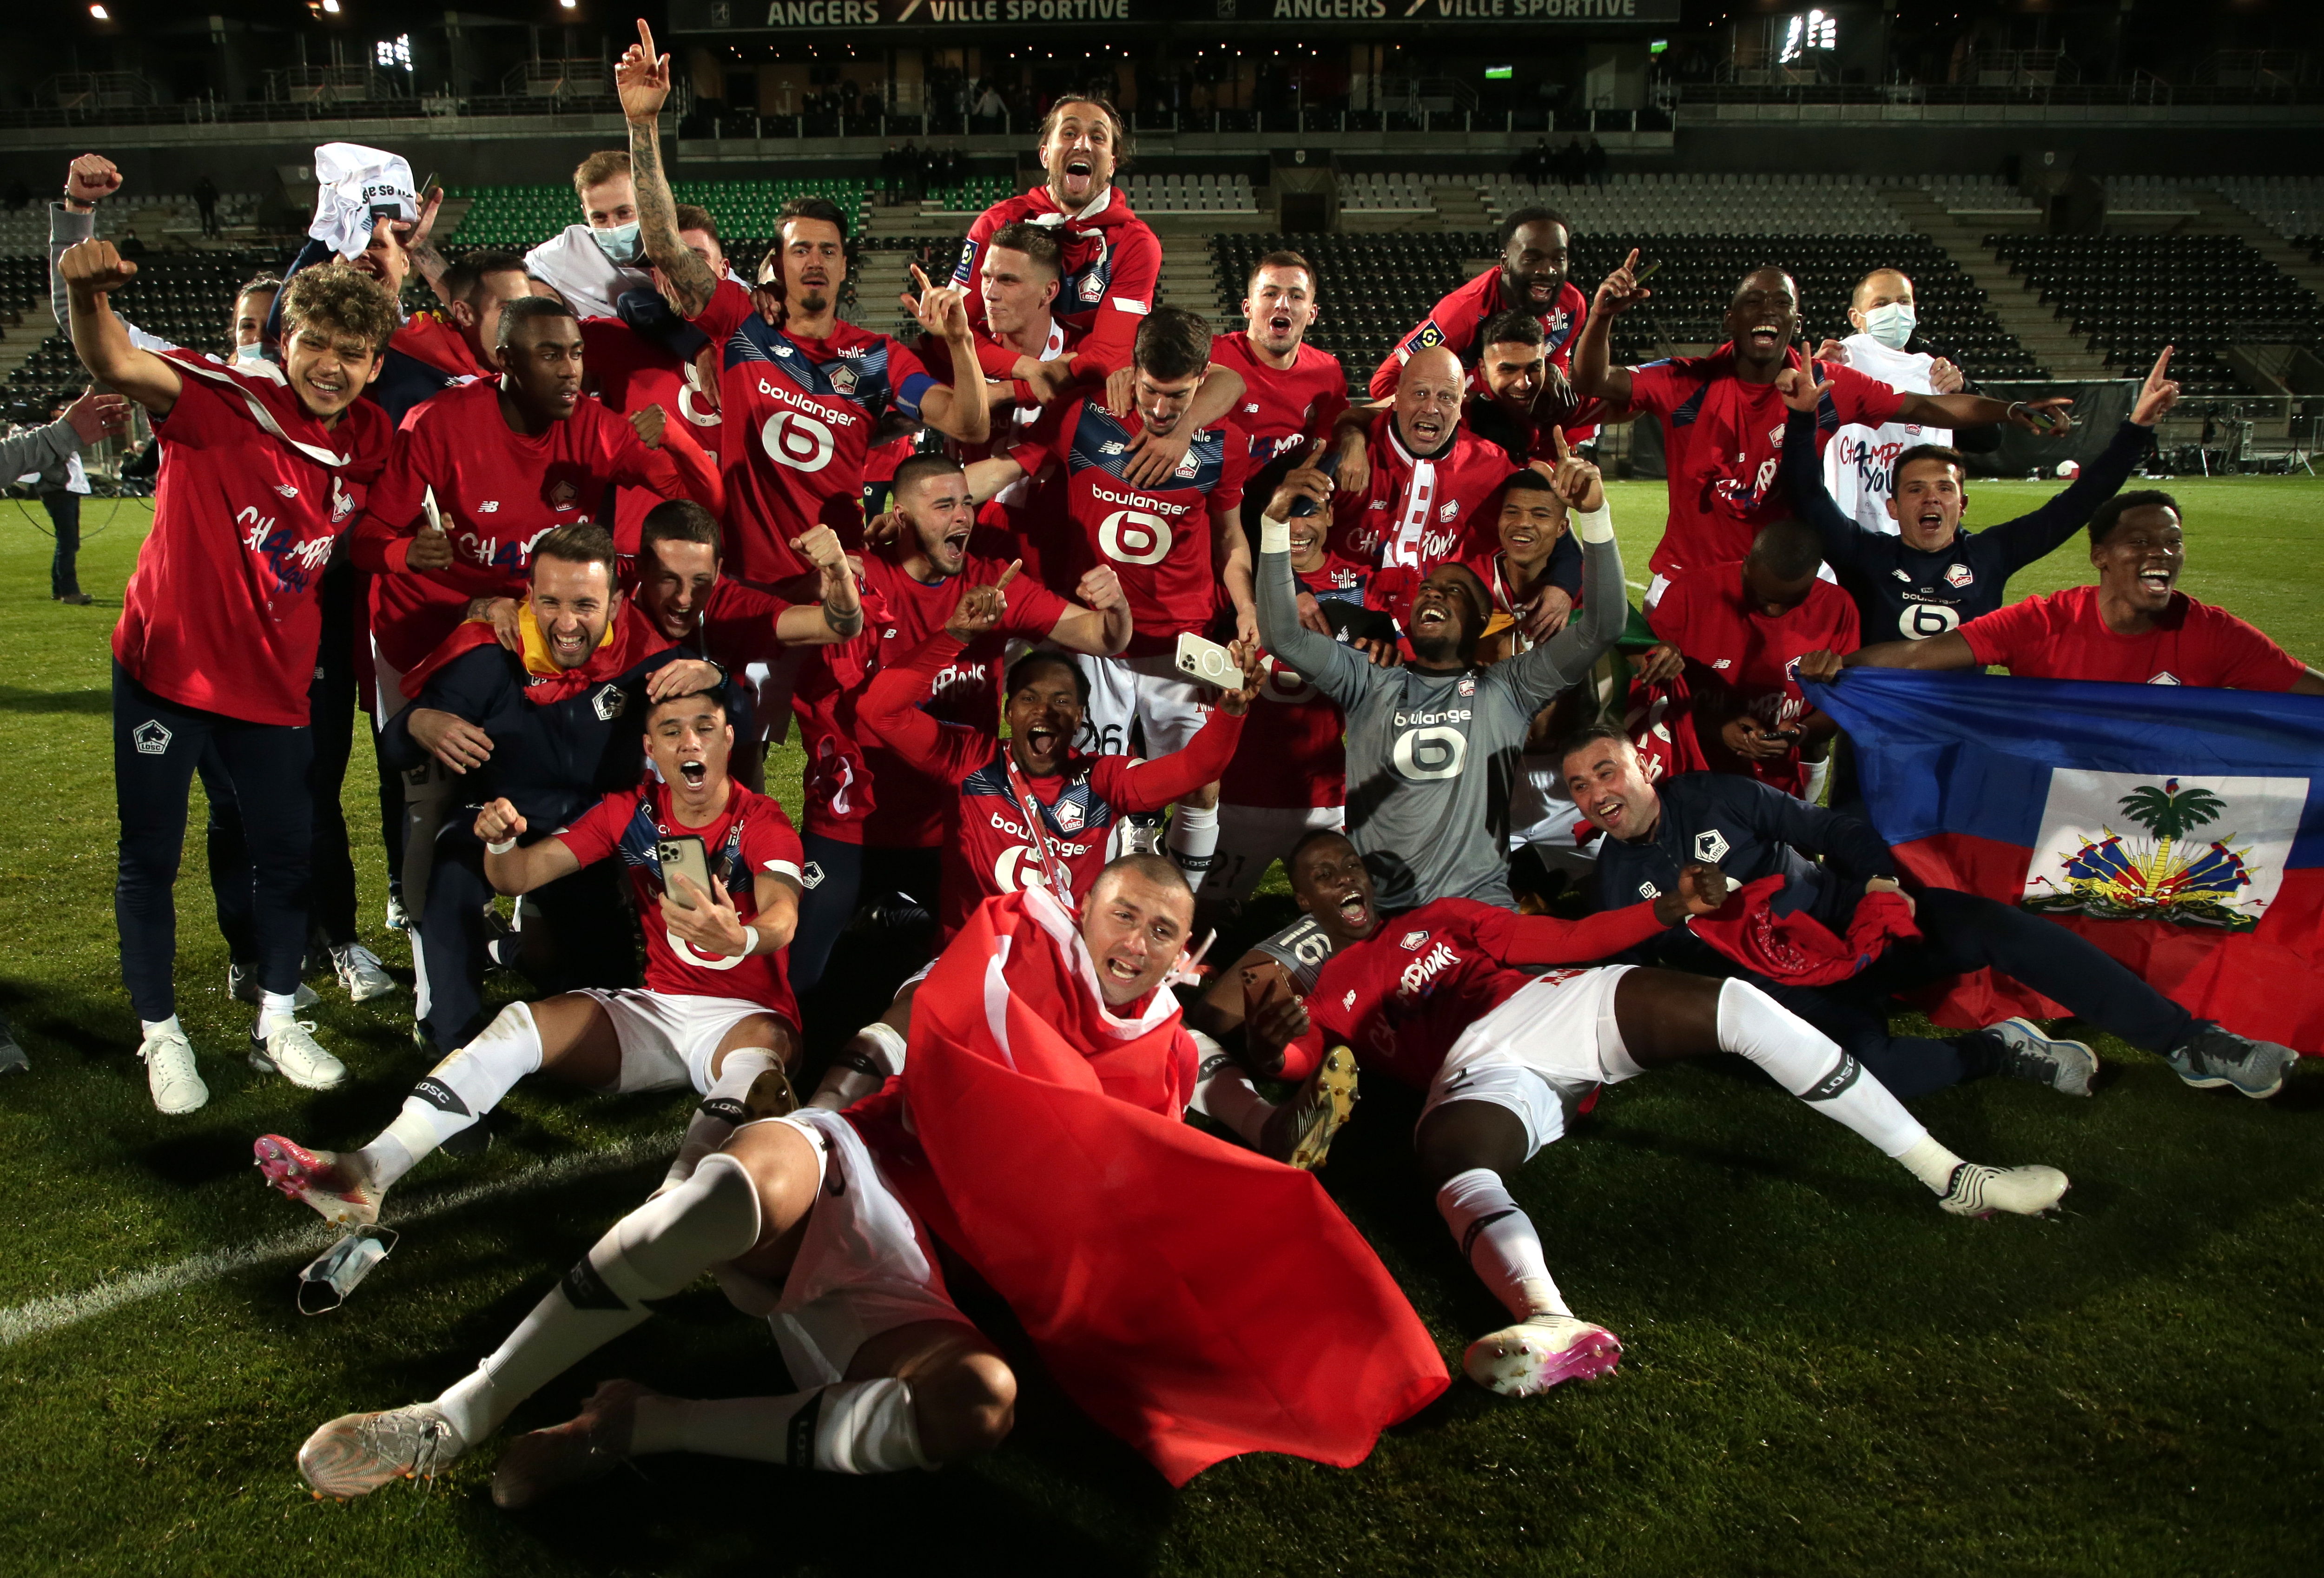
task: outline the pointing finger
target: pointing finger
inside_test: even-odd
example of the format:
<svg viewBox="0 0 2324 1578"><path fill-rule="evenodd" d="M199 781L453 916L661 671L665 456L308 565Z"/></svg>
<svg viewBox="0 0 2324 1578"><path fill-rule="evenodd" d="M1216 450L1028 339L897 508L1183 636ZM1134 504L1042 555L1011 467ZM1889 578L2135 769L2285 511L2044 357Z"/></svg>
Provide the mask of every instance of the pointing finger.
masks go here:
<svg viewBox="0 0 2324 1578"><path fill-rule="evenodd" d="M997 588L1003 588L1015 579L1021 570L1021 559L1012 560L1001 575L993 585Z"/></svg>
<svg viewBox="0 0 2324 1578"><path fill-rule="evenodd" d="M1565 433L1562 428L1553 428L1552 432L1555 452L1558 461L1562 465L1573 459L1572 453Z"/></svg>
<svg viewBox="0 0 2324 1578"><path fill-rule="evenodd" d="M2160 352L2151 372L2149 381L2150 384L2158 383L2166 377L2169 362L2174 347L2167 344Z"/></svg>

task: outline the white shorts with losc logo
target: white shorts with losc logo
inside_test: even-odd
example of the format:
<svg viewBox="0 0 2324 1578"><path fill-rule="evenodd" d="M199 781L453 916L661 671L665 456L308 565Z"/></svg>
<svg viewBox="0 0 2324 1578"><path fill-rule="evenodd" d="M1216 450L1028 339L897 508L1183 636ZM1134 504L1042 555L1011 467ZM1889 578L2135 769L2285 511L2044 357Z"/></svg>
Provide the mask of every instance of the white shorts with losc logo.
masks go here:
<svg viewBox="0 0 2324 1578"><path fill-rule="evenodd" d="M1554 970L1530 982L1462 1033L1431 1082L1421 1121L1442 1105L1461 1101L1487 1101L1515 1112L1526 1130L1526 1158L1563 1134L1567 1112L1596 1085L1620 1082L1644 1072L1627 1054L1615 1017L1615 987L1630 965Z"/></svg>
<svg viewBox="0 0 2324 1578"><path fill-rule="evenodd" d="M782 1016L759 1003L741 998L677 994L634 988L610 989L583 988L575 992L598 1003L613 1022L621 1054L621 1073L617 1089L621 1094L690 1086L698 1094L707 1094L713 1083L710 1063L728 1031L752 1015L769 1014L779 1020Z"/></svg>

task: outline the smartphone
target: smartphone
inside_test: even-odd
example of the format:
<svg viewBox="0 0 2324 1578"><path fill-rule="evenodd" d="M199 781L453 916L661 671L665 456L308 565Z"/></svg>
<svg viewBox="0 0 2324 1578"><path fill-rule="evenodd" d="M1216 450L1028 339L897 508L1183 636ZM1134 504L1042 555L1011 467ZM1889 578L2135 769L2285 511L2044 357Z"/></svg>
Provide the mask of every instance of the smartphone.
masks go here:
<svg viewBox="0 0 2324 1578"><path fill-rule="evenodd" d="M675 881L680 875L693 881L706 896L714 892L703 839L691 835L659 840L656 847L664 893L681 909L696 909L695 902Z"/></svg>
<svg viewBox="0 0 2324 1578"><path fill-rule="evenodd" d="M1238 690L1243 684L1243 671L1225 646L1188 632L1178 636L1176 652L1176 668L1194 679L1222 688Z"/></svg>
<svg viewBox="0 0 2324 1578"><path fill-rule="evenodd" d="M1802 732L1797 730L1775 730L1763 732L1761 738L1780 741L1789 743L1797 743L1803 737Z"/></svg>
<svg viewBox="0 0 2324 1578"><path fill-rule="evenodd" d="M1634 287L1645 285L1663 266L1663 261L1658 259L1649 263L1634 276Z"/></svg>
<svg viewBox="0 0 2324 1578"><path fill-rule="evenodd" d="M432 484L424 489L422 509L429 529L440 533L444 531L439 508L433 498Z"/></svg>

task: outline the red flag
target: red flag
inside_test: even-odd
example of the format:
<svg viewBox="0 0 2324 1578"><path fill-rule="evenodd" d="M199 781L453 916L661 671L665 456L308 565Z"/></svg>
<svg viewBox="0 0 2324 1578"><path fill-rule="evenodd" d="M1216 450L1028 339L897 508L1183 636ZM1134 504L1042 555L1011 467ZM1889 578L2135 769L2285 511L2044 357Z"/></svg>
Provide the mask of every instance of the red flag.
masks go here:
<svg viewBox="0 0 2324 1578"><path fill-rule="evenodd" d="M1909 904L1900 894L1870 892L1857 903L1847 937L1839 937L1804 910L1777 917L1769 906L1790 879L1779 873L1756 881L1733 892L1719 911L1688 920L1689 929L1720 953L1769 979L1803 986L1831 985L1853 977L1881 955L1892 941L1919 938Z"/></svg>
<svg viewBox="0 0 2324 1578"><path fill-rule="evenodd" d="M1432 1401L1449 1382L1438 1349L1377 1258L1312 1177L1190 1128L1180 1116L1194 1072L1192 1050L1167 988L1132 1021L1108 1014L1071 917L1042 889L988 899L917 991L902 1093L926 1165L882 1166L927 1223L1008 1301L1060 1385L1099 1423L1139 1450L1176 1486L1232 1454L1273 1450L1345 1468L1367 1457L1380 1431ZM869 1126L884 1142L899 1136L875 1118Z"/></svg>

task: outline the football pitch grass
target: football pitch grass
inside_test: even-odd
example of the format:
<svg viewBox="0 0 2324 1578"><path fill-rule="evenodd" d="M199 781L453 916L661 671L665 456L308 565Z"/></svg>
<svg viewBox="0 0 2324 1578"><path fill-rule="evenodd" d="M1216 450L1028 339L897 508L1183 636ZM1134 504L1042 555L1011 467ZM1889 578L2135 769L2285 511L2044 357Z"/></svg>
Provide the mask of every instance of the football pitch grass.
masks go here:
<svg viewBox="0 0 2324 1578"><path fill-rule="evenodd" d="M2161 1061L2100 1039L2108 1074L2093 1101L1993 1079L1914 1103L1939 1139L1976 1160L2061 1166L2076 1185L2054 1219L1960 1222L1893 1164L1730 1059L1625 1084L1517 1182L1573 1307L1619 1333L1628 1352L1615 1379L1517 1403L1462 1382L1344 1472L1276 1456L1231 1460L1177 1492L1065 1403L996 1318L1024 1382L1017 1434L995 1457L946 1472L863 1481L685 1456L657 1457L520 1516L489 1504L490 1444L439 1479L343 1505L311 1500L292 1463L304 1435L332 1415L428 1398L475 1363L608 1224L654 1186L688 1103L676 1094L614 1099L532 1083L502 1107L487 1155L426 1161L390 1202L402 1243L338 1313L302 1318L292 1278L329 1235L257 1179L249 1142L269 1130L337 1148L381 1127L428 1062L410 1043L408 994L357 1009L321 978L320 1036L351 1067L341 1090L308 1094L243 1063L249 1010L231 1001L202 866L199 789L179 892L180 1012L202 1052L210 1104L180 1119L151 1110L115 960L107 639L147 508L95 502L81 571L95 608L51 603L37 506L0 505L0 997L34 1064L0 1082L0 1573L467 1574L970 1572L1477 1573L2316 1573L2324 1306L2324 1076L2306 1072L2271 1103L2185 1089ZM2324 658L2323 487L2306 478L2186 482L2192 594L2232 606L2311 662ZM1375 1080L1322 1177L1409 1294L1456 1373L1462 1346L1505 1318L1460 1260L1408 1159L1416 1099ZM704 1282L519 1410L512 1431L554 1422L611 1375L697 1397L788 1390L769 1336ZM878 936L845 938L830 993L809 1005L815 1058L872 1013L905 964ZM349 775L364 937L408 980L408 948L379 926L384 900L367 742ZM1663 513L1657 483L1613 490L1630 577L1639 582ZM2020 595L2089 578L2080 539L2016 579ZM2025 509L2049 484L1974 484L1971 524ZM1278 877L1250 918L1253 931L1288 915ZM778 796L796 803L796 750L769 769Z"/></svg>

